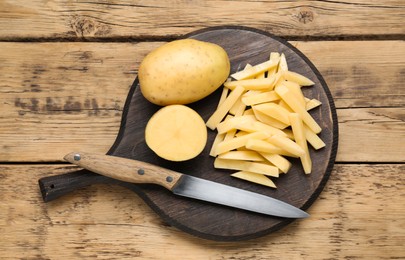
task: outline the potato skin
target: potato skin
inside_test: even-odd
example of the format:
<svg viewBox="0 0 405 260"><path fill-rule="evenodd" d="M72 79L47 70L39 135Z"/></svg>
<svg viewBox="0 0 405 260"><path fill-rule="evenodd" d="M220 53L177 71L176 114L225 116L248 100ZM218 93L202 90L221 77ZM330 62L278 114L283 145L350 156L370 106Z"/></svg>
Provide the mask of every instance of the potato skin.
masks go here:
<svg viewBox="0 0 405 260"><path fill-rule="evenodd" d="M163 45L148 54L141 63L138 74L141 92L146 99L155 104L163 106L175 104L188 104L202 99L210 94L220 87L230 74L230 63L229 58L225 50L218 45L212 43L204 42L192 39L182 39L170 42Z"/></svg>

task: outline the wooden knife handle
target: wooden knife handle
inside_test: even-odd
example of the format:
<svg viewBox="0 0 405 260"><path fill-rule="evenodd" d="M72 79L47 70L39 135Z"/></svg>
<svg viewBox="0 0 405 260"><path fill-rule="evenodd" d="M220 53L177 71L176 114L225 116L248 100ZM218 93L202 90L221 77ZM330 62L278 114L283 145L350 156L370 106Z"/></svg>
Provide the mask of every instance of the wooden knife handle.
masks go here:
<svg viewBox="0 0 405 260"><path fill-rule="evenodd" d="M69 162L96 173L115 179L126 182L135 183L144 183L157 184L171 190L183 174L157 166L148 163L130 159L107 155L85 153L83 152L73 152L66 155L64 159Z"/></svg>

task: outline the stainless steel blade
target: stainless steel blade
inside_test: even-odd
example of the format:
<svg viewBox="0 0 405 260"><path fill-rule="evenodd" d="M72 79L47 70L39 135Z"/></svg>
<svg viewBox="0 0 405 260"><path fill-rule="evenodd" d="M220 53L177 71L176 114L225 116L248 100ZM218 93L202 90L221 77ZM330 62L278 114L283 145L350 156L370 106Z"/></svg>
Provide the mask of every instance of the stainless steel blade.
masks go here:
<svg viewBox="0 0 405 260"><path fill-rule="evenodd" d="M187 175L183 175L172 190L173 193L178 195L197 199L237 208L274 216L290 218L305 218L310 215L300 209L279 200L267 196L233 187L210 181Z"/></svg>

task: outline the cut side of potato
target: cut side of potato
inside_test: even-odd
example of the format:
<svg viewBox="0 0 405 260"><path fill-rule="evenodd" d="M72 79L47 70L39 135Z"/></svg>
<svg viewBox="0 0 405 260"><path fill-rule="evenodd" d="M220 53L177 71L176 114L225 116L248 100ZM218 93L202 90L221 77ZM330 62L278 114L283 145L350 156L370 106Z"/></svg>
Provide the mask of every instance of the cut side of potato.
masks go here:
<svg viewBox="0 0 405 260"><path fill-rule="evenodd" d="M296 158L300 156L298 156L286 151L286 150L273 144L263 140L253 139L249 140L248 140L245 146L247 149L259 152L263 152L267 153L283 155Z"/></svg>
<svg viewBox="0 0 405 260"><path fill-rule="evenodd" d="M237 170L231 176L255 183L275 188L275 184L271 178L278 177L280 173L288 173L293 166L288 157L300 158L304 173L309 174L313 168L308 143L316 150L326 146L318 134L322 129L308 111L321 105L320 101L315 98L309 98L304 95L301 87L313 85L313 81L304 76L289 70L285 53L272 52L269 56L269 60L253 66L249 64L244 69L231 75L234 80L227 81L224 85L224 89L231 92L227 97L221 97L222 104L218 106L217 110L212 117L207 124L211 129L216 129L218 133L211 150L211 155L215 157L214 167L220 169ZM232 106L221 108L238 88L243 88L238 93L236 98L231 98Z"/></svg>
<svg viewBox="0 0 405 260"><path fill-rule="evenodd" d="M226 134L224 133L220 134L218 132L214 140L211 148L210 151L209 155L212 156L216 157L215 151L218 144L224 140Z"/></svg>
<svg viewBox="0 0 405 260"><path fill-rule="evenodd" d="M281 148L289 153L290 153L298 157L302 156L306 153L305 152L302 147L295 142L290 139L286 137L275 135L266 140L267 141L272 144ZM294 134L295 138L297 137Z"/></svg>
<svg viewBox="0 0 405 260"><path fill-rule="evenodd" d="M264 92L256 94L245 96L242 97L242 101L245 105L250 106L262 103L265 103L275 101L280 99L280 97L273 91L267 91L269 92Z"/></svg>
<svg viewBox="0 0 405 260"><path fill-rule="evenodd" d="M234 129L239 130L241 130L247 132L256 132L257 130L254 125L255 122L257 122L256 118L252 115L245 115L247 116L243 116L235 117L227 121L221 122L218 126L217 128L219 133L223 132L227 132Z"/></svg>
<svg viewBox="0 0 405 260"><path fill-rule="evenodd" d="M232 90L236 87L241 86L245 88L243 89L250 90L271 90L274 86L274 78L261 78L259 79L250 79L234 81L226 82L225 81L224 86Z"/></svg>
<svg viewBox="0 0 405 260"><path fill-rule="evenodd" d="M253 109L255 115L258 120L259 121L265 124L281 129L284 129L289 126L288 125L272 117L271 117L256 109L256 106L254 106Z"/></svg>
<svg viewBox="0 0 405 260"><path fill-rule="evenodd" d="M278 154L262 153L259 154L282 171L280 172L286 173L288 172L292 165L287 159L282 156Z"/></svg>
<svg viewBox="0 0 405 260"><path fill-rule="evenodd" d="M214 168L225 169L239 170L253 172L266 175L268 176L277 177L279 176L279 171L277 167L269 165L270 164L255 162L251 162L239 160L230 160L218 158L216 158L214 162Z"/></svg>
<svg viewBox="0 0 405 260"><path fill-rule="evenodd" d="M263 72L275 67L278 65L278 60L276 59L272 60L270 60L251 67L239 72L237 72L231 75L231 77L237 80L240 80L252 78Z"/></svg>
<svg viewBox="0 0 405 260"><path fill-rule="evenodd" d="M244 171L239 171L232 174L230 175L233 177L234 177L251 182L262 185L267 186L272 188L276 188L276 186L272 180L264 175L252 172Z"/></svg>
<svg viewBox="0 0 405 260"><path fill-rule="evenodd" d="M242 97L240 96L235 103L231 108L229 111L229 114L236 116L241 116L246 109L246 105L243 103L241 99Z"/></svg>
<svg viewBox="0 0 405 260"><path fill-rule="evenodd" d="M305 107L306 105L306 103L304 95L301 90L301 86L296 83L291 81L285 81L281 83L281 84L288 88L294 95L297 100L300 104L301 106Z"/></svg>
<svg viewBox="0 0 405 260"><path fill-rule="evenodd" d="M255 107L253 108L262 113L279 121L288 126L290 124L288 115L291 113L286 109L277 104L273 103L263 103L265 104L261 104L254 106Z"/></svg>
<svg viewBox="0 0 405 260"><path fill-rule="evenodd" d="M301 116L301 117L304 122L310 129L316 133L320 133L322 129L321 128L318 124L307 111L305 107L302 107L297 99L293 93L286 87L282 85L278 86L275 90L278 95L286 102L288 106Z"/></svg>
<svg viewBox="0 0 405 260"><path fill-rule="evenodd" d="M219 124L229 111L235 103L245 90L243 87L239 86L234 89L218 108L214 113L208 120L206 123L207 127L208 127L213 130L215 129L218 124Z"/></svg>
<svg viewBox="0 0 405 260"><path fill-rule="evenodd" d="M217 147L215 153L217 155L233 150L246 145L247 141L250 139L255 139L259 140L264 139L269 137L269 135L263 132L256 132L227 140L225 140L217 145Z"/></svg>
<svg viewBox="0 0 405 260"><path fill-rule="evenodd" d="M219 155L218 158L235 160L254 161L264 161L264 158L258 153L254 151L251 151L245 150L243 151L231 151Z"/></svg>
<svg viewBox="0 0 405 260"><path fill-rule="evenodd" d="M204 122L200 115L189 107L182 105L170 105L160 109L151 117L146 126L145 131L145 139L147 146L160 157L172 161L184 161L194 158L202 152L207 142L207 130Z"/></svg>
<svg viewBox="0 0 405 260"><path fill-rule="evenodd" d="M307 139L306 141L304 130L304 126L299 114L293 113L290 114L291 125L295 140L300 147L301 147L304 152L300 157L303 168L305 173L307 174L311 173L312 168L312 164L307 144Z"/></svg>
<svg viewBox="0 0 405 260"><path fill-rule="evenodd" d="M280 71L288 71L288 66L286 58L284 53L282 53L280 57L280 59L278 69Z"/></svg>
<svg viewBox="0 0 405 260"><path fill-rule="evenodd" d="M314 149L318 150L326 146L326 145L321 138L306 126L304 124L304 131L306 140L309 142Z"/></svg>
<svg viewBox="0 0 405 260"><path fill-rule="evenodd" d="M306 102L306 110L308 111L317 107L321 105L322 104L321 101L320 101L316 99L312 99Z"/></svg>
<svg viewBox="0 0 405 260"><path fill-rule="evenodd" d="M284 130L281 130L270 125L266 124L263 123L259 121L255 121L254 123L253 121L253 126L256 131L260 131L270 134L268 135L273 135L288 136L287 134L288 132Z"/></svg>
<svg viewBox="0 0 405 260"><path fill-rule="evenodd" d="M300 85L301 86L311 86L315 84L313 81L302 75L295 72L289 71L285 71L283 75L286 80L294 82Z"/></svg>
<svg viewBox="0 0 405 260"><path fill-rule="evenodd" d="M223 91L222 89L220 100L219 100L217 108L224 102L227 97L229 92L229 88L223 88Z"/></svg>

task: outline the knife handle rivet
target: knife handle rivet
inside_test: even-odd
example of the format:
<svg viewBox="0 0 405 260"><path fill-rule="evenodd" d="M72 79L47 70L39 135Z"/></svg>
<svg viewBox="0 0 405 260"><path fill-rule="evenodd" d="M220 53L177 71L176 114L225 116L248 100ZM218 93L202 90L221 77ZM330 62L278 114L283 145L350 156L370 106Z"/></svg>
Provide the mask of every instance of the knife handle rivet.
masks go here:
<svg viewBox="0 0 405 260"><path fill-rule="evenodd" d="M171 182L173 181L173 177L171 176L167 176L166 179L166 181L170 183Z"/></svg>
<svg viewBox="0 0 405 260"><path fill-rule="evenodd" d="M140 175L144 175L145 172L144 169L138 169L138 174Z"/></svg>
<svg viewBox="0 0 405 260"><path fill-rule="evenodd" d="M81 155L79 154L75 154L73 158L75 161L79 161L81 159Z"/></svg>

